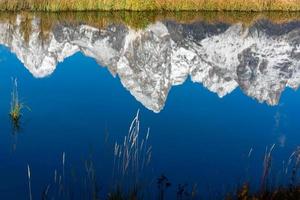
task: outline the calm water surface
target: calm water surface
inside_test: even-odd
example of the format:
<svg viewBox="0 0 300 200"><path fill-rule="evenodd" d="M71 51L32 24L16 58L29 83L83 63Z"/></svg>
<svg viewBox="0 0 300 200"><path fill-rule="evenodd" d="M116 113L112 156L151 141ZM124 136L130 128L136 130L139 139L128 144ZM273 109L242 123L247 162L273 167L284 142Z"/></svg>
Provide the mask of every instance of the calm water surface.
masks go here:
<svg viewBox="0 0 300 200"><path fill-rule="evenodd" d="M149 127L150 133L148 142L152 147L151 162L143 174L156 190L155 179L162 174L166 175L173 185L168 192L168 199L175 199L177 184L188 183L190 188L197 183L200 196L216 198L234 190L240 184L249 180L254 190L260 187L265 149L275 144L269 181L273 186L287 182L290 175L283 172L284 164L300 142L299 130L300 94L297 90L300 83L300 18L296 16L250 16L209 14L205 15L199 13L165 16L124 14L76 14L46 15L26 14L1 14L0 27L0 177L0 199L29 199L27 169L30 165L33 199L39 199L44 189L53 182L55 170L61 175L65 171L64 183L75 194L75 199L84 199L89 188L83 181L86 176L85 160L93 160L97 181L103 192L113 185L114 142L122 143L132 121L139 109L141 138L145 136ZM19 130L15 130L9 116L12 86L12 78L17 78L20 99L31 109L24 109ZM65 154L65 168L61 165Z"/></svg>

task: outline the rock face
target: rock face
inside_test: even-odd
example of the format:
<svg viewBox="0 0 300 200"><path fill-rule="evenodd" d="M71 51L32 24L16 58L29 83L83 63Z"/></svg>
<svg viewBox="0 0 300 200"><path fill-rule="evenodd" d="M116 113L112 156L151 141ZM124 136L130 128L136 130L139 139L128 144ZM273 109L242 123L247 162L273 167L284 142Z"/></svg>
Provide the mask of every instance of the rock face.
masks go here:
<svg viewBox="0 0 300 200"><path fill-rule="evenodd" d="M149 109L158 113L164 106L169 92L172 86L182 84L189 76L193 82L202 84L209 90L222 97L231 92L238 87L247 95L261 102L265 102L271 105L279 104L280 95L287 86L297 90L300 83L300 22L293 22L280 25L261 20L249 27L245 27L241 24L209 24L202 22L196 22L192 24L181 24L170 21L162 21L150 25L143 30L138 31L122 25L113 24L102 29L98 29L87 25L58 24L51 30L46 39L41 37L40 19L36 18L31 21L31 31L27 42L21 30L22 17L18 16L15 23L0 23L0 44L7 46L33 75L38 78L49 76L55 69L58 63L79 51L85 55L93 58L102 66L107 67L113 76L119 76L124 87L140 102Z"/></svg>

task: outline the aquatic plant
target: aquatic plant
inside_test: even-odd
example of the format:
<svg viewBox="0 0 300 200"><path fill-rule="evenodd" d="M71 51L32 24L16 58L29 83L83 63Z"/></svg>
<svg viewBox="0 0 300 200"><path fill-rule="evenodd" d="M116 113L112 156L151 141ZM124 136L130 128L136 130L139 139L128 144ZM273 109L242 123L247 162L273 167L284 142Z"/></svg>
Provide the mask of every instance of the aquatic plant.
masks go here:
<svg viewBox="0 0 300 200"><path fill-rule="evenodd" d="M89 199L96 200L100 199L99 194L100 190L98 184L96 176L96 171L93 160L91 159L89 159L85 161L85 167L86 173L85 184L87 188L91 188L88 190L91 191L87 194L88 198Z"/></svg>
<svg viewBox="0 0 300 200"><path fill-rule="evenodd" d="M167 189L171 186L171 183L166 176L162 174L157 180L157 183L158 193L159 191L158 196L158 200L164 200L165 198L165 193Z"/></svg>
<svg viewBox="0 0 300 200"><path fill-rule="evenodd" d="M122 144L115 143L114 149L114 167L113 171L116 178L125 177L125 182L120 182L113 188L105 193L105 199L112 200L133 200L152 199L140 195L147 189L151 190L151 184L146 184L147 187L137 187L142 175L145 176L145 168L151 160L151 147L148 143L149 135L149 128L144 138L140 134L140 129L139 110L131 123L128 133ZM291 169L291 184L286 186L276 187L271 187L266 191L267 181L272 165L272 155L275 148L275 143L270 148L266 147L263 163L263 170L261 182L262 189L257 192L251 192L250 188L250 184L246 183L239 188L235 194L227 196L226 199L251 200L270 200L293 199L297 200L300 199L300 187L297 183L297 173L300 166L300 146L293 152L289 158L287 169L285 169L287 174L290 165ZM68 169L66 166L66 153L62 152L61 173L54 169L54 179L53 183L47 185L42 192L42 199L72 199L72 191L68 190L70 182L65 180L67 178L66 173ZM84 195L85 199L100 200L100 190L97 182L96 173L96 169L92 159L87 159L84 164L86 174L81 181L85 187L89 188ZM190 191L188 184L179 184L176 191L176 196L178 200L191 199L196 199L197 189L197 185L194 185ZM162 200L166 199L166 193L172 185L169 179L163 173L156 181L158 193L155 199ZM29 199L32 200L31 181L31 171L29 165L27 165L28 188L29 192ZM252 156L253 147L248 154L248 158ZM134 182L131 185L129 178L133 177ZM76 181L76 185L81 183Z"/></svg>
<svg viewBox="0 0 300 200"><path fill-rule="evenodd" d="M231 200L235 199L240 200L278 200L287 199L296 200L300 199L300 186L296 184L297 172L300 160L300 146L291 155L289 159L293 184L279 187L271 187L267 190L261 190L254 192L250 188L250 184L246 183L237 189L236 193L229 195L224 199ZM147 188L140 187L136 187L136 185L128 185L128 182L124 182L123 185L118 185L105 193L103 193L107 200L132 200L153 199L148 196L139 195L148 189L152 192L151 184L147 184ZM54 182L46 186L42 192L42 200L51 199L72 199L72 191L65 190L64 188L71 188L63 183L65 166L65 154L63 151L62 166L62 174L61 176L57 170L54 171ZM88 159L85 162L86 177L85 175L81 181L77 180L74 184L84 183L84 186L89 186L91 190L87 190L83 199L100 200L100 190L97 183L95 166L92 160ZM199 199L197 196L197 185L195 185L190 189L187 184L179 184L177 187L176 194L177 200L185 200ZM157 196L154 199L163 200L167 198L167 191L170 192L170 188L173 185L163 173L156 181L158 192ZM270 171L273 151L276 145L272 145L270 148L266 148L264 159L263 177L266 177L262 181L265 189L267 183L266 180ZM29 165L27 165L27 171L28 181L29 199L32 200L31 187L31 173ZM134 120L130 130L134 128L138 120L138 113ZM70 180L65 182L70 184ZM54 189L58 187L58 190Z"/></svg>
<svg viewBox="0 0 300 200"><path fill-rule="evenodd" d="M254 193L250 193L250 188L248 184L244 184L240 189L238 189L236 194L232 195L229 195L224 199L229 200L296 200L300 199L300 188L299 186L295 187L282 187L276 188L272 190Z"/></svg>
<svg viewBox="0 0 300 200"><path fill-rule="evenodd" d="M113 176L124 177L126 176L131 177L135 185L139 180L140 176L144 171L145 167L149 165L151 161L152 151L152 146L148 144L150 130L149 128L147 132L145 138L140 138L140 130L139 111L138 111L129 128L128 135L124 137L124 140L122 144L115 143L114 150L114 157Z"/></svg>
<svg viewBox="0 0 300 200"><path fill-rule="evenodd" d="M113 177L116 181L117 184L112 187L105 195L107 200L129 200L144 199L143 196L144 188L140 187L139 182L142 174L151 161L151 156L152 148L148 143L150 129L148 129L147 133L143 139L140 135L140 128L139 113L138 111L132 122L129 129L128 134L125 138L122 144L115 143L114 152L114 160ZM66 166L66 153L62 152L61 170L54 170L54 175L53 182L47 185L42 192L42 199L71 199L73 192L68 184L71 182L68 175L68 169ZM80 182L82 188L84 188L84 199L89 199L96 200L100 199L100 187L99 187L96 175L96 169L92 157L84 161L84 165L85 173ZM75 185L78 185L77 180Z"/></svg>
<svg viewBox="0 0 300 200"><path fill-rule="evenodd" d="M113 170L113 179L116 183L115 187L109 194L109 199L133 199L131 200L139 199L143 199L142 190L142 181L146 181L146 177L145 174L147 174L146 169L149 165L151 161L152 153L152 146L148 144L150 129L148 128L145 136L143 138L140 133L140 129L139 110L136 115L132 121L129 128L128 134L124 137L124 141L120 144L117 142L115 142L114 147ZM140 179L143 175L143 180Z"/></svg>
<svg viewBox="0 0 300 200"><path fill-rule="evenodd" d="M238 190L236 197L237 195L237 199L242 200L247 200L249 196L249 185L250 184L246 183L239 189ZM228 199L230 199L229 196Z"/></svg>
<svg viewBox="0 0 300 200"><path fill-rule="evenodd" d="M267 183L267 179L270 172L270 171L272 164L272 153L274 149L275 145L274 143L269 150L267 146L266 149L264 158L263 163L263 172L261 182L261 190L264 191Z"/></svg>
<svg viewBox="0 0 300 200"><path fill-rule="evenodd" d="M11 94L11 106L9 114L11 118L16 126L17 128L18 126L19 120L22 114L22 110L25 108L27 108L29 109L25 104L20 101L18 92L18 88L17 79L13 79L13 88Z"/></svg>
<svg viewBox="0 0 300 200"><path fill-rule="evenodd" d="M196 199L197 199L197 184L195 184L193 185L191 190L189 190L189 186L186 182L185 184L179 184L177 188L177 194L176 192L177 200L191 199L189 200Z"/></svg>
<svg viewBox="0 0 300 200"><path fill-rule="evenodd" d="M30 167L31 166L27 165L27 169L28 183L29 196L29 200L32 200L32 196L31 181L31 172Z"/></svg>
<svg viewBox="0 0 300 200"><path fill-rule="evenodd" d="M291 184L290 182L291 187L295 186L297 177L298 171L300 167L300 147L297 147L297 148L291 155L288 162L288 166L286 167L289 167L294 160L294 165L292 166L291 179Z"/></svg>
<svg viewBox="0 0 300 200"><path fill-rule="evenodd" d="M122 189L119 185L116 189L110 192L109 192L108 196L108 200L140 200L145 199L138 195L139 192L137 188L136 187L132 188L130 192L127 192L123 190Z"/></svg>
<svg viewBox="0 0 300 200"><path fill-rule="evenodd" d="M123 194L121 189L118 187L115 189L115 191L110 192L108 195L108 200L125 200L124 194Z"/></svg>

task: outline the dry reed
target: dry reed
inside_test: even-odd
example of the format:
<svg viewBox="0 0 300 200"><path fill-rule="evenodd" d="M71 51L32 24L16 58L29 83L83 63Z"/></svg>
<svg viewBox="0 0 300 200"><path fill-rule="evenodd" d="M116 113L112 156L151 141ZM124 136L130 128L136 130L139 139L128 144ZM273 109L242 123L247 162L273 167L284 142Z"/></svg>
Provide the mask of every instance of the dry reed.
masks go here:
<svg viewBox="0 0 300 200"><path fill-rule="evenodd" d="M115 143L114 153L114 157L113 176L124 177L132 177L135 185L138 182L142 173L144 173L145 167L149 165L151 161L152 151L152 146L148 145L149 134L150 130L147 131L145 138L140 138L140 130L139 111L138 111L129 128L128 135L124 139L123 144Z"/></svg>
<svg viewBox="0 0 300 200"><path fill-rule="evenodd" d="M300 11L300 4L299 0L146 0L148 1L142 0L0 0L0 9L14 11L19 10L42 11L65 11L74 10L78 11L95 10L104 10L108 11L115 10L129 10L133 11L154 10L192 10L223 11L268 11L272 10L289 11Z"/></svg>
<svg viewBox="0 0 300 200"><path fill-rule="evenodd" d="M293 186L297 183L296 182L298 171L300 167L300 147L297 147L297 148L291 155L288 161L287 167L286 170L286 175L287 173L290 165L292 168L291 171L291 181L290 185ZM291 165L293 162L294 164L291 166Z"/></svg>
<svg viewBox="0 0 300 200"><path fill-rule="evenodd" d="M275 147L275 144L273 144L269 150L267 146L266 148L263 164L263 173L261 181L261 191L264 191L267 184L267 179L271 169L272 163L272 153Z"/></svg>
<svg viewBox="0 0 300 200"><path fill-rule="evenodd" d="M30 167L31 166L27 165L27 169L28 183L29 195L29 199L32 200L32 196L31 181L31 172Z"/></svg>

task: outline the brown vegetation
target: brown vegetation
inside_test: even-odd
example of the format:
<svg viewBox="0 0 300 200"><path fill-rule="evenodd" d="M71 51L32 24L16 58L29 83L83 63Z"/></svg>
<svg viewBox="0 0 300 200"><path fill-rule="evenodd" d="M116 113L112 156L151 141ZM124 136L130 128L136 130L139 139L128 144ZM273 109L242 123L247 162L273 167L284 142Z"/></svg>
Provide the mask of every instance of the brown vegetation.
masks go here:
<svg viewBox="0 0 300 200"><path fill-rule="evenodd" d="M134 11L157 10L192 10L227 11L268 11L272 10L291 11L300 11L300 0L146 0L148 1L142 0L0 0L0 10L9 10L13 11L20 10L43 11L61 11L74 10L78 11L91 10L104 10L108 11L115 10L129 10Z"/></svg>

